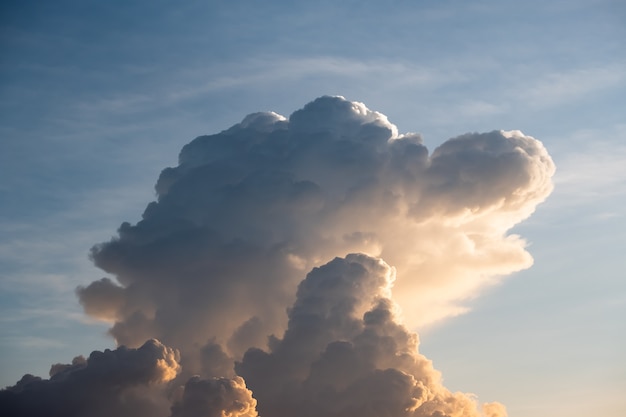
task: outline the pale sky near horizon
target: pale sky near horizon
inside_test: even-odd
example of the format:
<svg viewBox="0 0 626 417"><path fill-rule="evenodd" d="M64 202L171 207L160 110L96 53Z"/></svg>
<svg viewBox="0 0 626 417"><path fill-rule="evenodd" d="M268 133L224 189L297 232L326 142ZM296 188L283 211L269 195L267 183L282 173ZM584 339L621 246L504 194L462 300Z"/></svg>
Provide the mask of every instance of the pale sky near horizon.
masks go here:
<svg viewBox="0 0 626 417"><path fill-rule="evenodd" d="M73 291L106 275L87 259L91 246L109 240L123 221L136 222L154 195L154 185L162 168L176 165L180 148L197 136L221 132L256 111L273 111L286 116L322 94L341 95L386 115L403 132L419 132L431 151L447 139L468 132L518 129L542 142L556 163L555 190L533 215L512 230L528 241L534 266L505 278L465 302L470 311L419 330L422 352L435 363L449 389L475 393L481 401L502 401L511 417L589 416L619 417L626 414L626 320L626 287L623 250L626 244L626 4L617 0L513 1L267 2L140 1L136 2L6 1L0 7L0 384L13 385L25 372L46 377L50 365L115 346L104 325L85 316Z"/></svg>

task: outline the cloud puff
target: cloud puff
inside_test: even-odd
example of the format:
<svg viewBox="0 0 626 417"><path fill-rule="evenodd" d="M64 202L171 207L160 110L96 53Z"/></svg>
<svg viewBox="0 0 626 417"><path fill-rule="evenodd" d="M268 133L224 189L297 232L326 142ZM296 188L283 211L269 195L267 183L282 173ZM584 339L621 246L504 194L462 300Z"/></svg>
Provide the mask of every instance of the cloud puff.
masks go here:
<svg viewBox="0 0 626 417"><path fill-rule="evenodd" d="M433 369L431 362L419 353L417 335L410 332L400 323L395 313L397 309L390 297L389 289L396 272L381 260L363 255L352 254L344 258L337 258L322 267L315 268L299 286L296 301L289 313L289 325L282 339L273 339L269 353L258 349L250 349L235 369L246 379L259 402L260 414L274 417L309 416L349 417L353 416L372 417L383 415L392 417L453 416L479 416L478 406L472 397L461 393L451 393L441 385L440 374ZM484 405L489 417L506 416L504 407L496 403Z"/></svg>
<svg viewBox="0 0 626 417"><path fill-rule="evenodd" d="M194 375L186 384L180 399L173 405L171 417L257 417L256 406L256 401L252 396L252 392L246 388L244 379L237 376L231 379L223 378L202 379Z"/></svg>
<svg viewBox="0 0 626 417"><path fill-rule="evenodd" d="M0 391L0 402L4 415L14 416L85 417L164 415L169 403L163 393L166 383L174 379L179 371L178 353L155 340L149 340L137 349L121 347L115 350L95 351L86 359L82 357L75 358L71 364L58 364L51 366L50 379L43 379L27 374L15 385Z"/></svg>

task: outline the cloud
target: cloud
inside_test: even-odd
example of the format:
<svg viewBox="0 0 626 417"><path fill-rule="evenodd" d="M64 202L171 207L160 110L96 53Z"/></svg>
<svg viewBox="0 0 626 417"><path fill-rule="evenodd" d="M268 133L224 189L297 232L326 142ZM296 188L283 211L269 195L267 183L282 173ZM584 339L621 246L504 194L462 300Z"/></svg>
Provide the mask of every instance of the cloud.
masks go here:
<svg viewBox="0 0 626 417"><path fill-rule="evenodd" d="M558 200L574 205L580 205L591 202L596 206L600 199L606 199L626 195L626 171L623 167L623 162L626 157L626 146L622 144L613 144L601 138L614 137L622 138L626 136L626 125L620 124L602 129L577 131L570 135L570 143L576 143L574 150L568 149L563 151L559 158L559 170L555 178L561 198Z"/></svg>
<svg viewBox="0 0 626 417"><path fill-rule="evenodd" d="M120 345L133 349L154 338L180 353L178 375L167 384L167 396L158 397L172 407L172 415L256 415L252 394L262 415L366 415L377 410L389 416L480 415L472 397L447 391L429 362L417 352L417 336L406 329L464 312L463 301L503 275L528 267L533 262L521 238L507 233L511 227L528 217L551 192L554 164L541 142L516 130L466 134L450 139L430 153L418 134L402 133L382 114L340 97L325 96L312 101L287 118L273 112L253 113L223 132L196 138L181 150L177 167L164 168L156 184L157 200L148 204L138 224L122 223L115 238L92 248L93 263L110 275L76 290L86 314L112 323L110 333ZM504 415L495 405L484 413Z"/></svg>
<svg viewBox="0 0 626 417"><path fill-rule="evenodd" d="M551 191L552 161L541 143L517 131L468 134L447 141L430 154L417 134L403 134L380 113L367 109L363 104L326 96L311 102L287 119L274 113L254 113L224 132L196 138L181 150L178 167L164 169L156 185L158 200L148 205L139 224L121 224L118 238L93 248L94 264L116 276L117 282L101 280L77 291L87 313L116 322L110 332L120 343L135 347L151 336L188 353L212 339L225 346L240 326L248 328L248 342L263 347L265 335L284 331L284 309L293 299L298 275L334 257L357 251L384 258L400 271L398 299L412 325L423 325L464 310L457 302L472 295L495 277L528 267L532 262L521 238L505 234L508 229L529 215Z"/></svg>
<svg viewBox="0 0 626 417"><path fill-rule="evenodd" d="M252 396L252 392L246 388L245 381L240 376L232 379L222 378L202 379L196 376L189 379L184 388L182 398L173 405L171 417L196 417L200 416L207 417L257 417L256 406L256 401Z"/></svg>
<svg viewBox="0 0 626 417"><path fill-rule="evenodd" d="M450 392L442 386L440 374L433 369L431 362L419 353L417 335L409 332L399 321L396 314L397 307L390 298L390 290L396 271L379 259L357 254L351 254L344 258L337 258L327 264L313 270L299 286L296 302L289 312L289 325L282 339L274 339L269 353L255 348L248 351L236 369L248 382L259 402L259 414L276 417L299 416L327 416L332 417L367 416L479 416L478 406L472 396ZM487 404L485 409L489 417L506 416L505 408L498 404Z"/></svg>
<svg viewBox="0 0 626 417"><path fill-rule="evenodd" d="M605 90L623 85L624 81L624 63L617 63L619 64L602 67L591 67L561 72L550 73L538 80L536 84L530 86L521 93L522 98L538 108L547 108L582 99L600 91Z"/></svg>
<svg viewBox="0 0 626 417"><path fill-rule="evenodd" d="M27 374L15 385L0 391L0 401L4 414L14 416L53 416L75 417L161 415L160 411L167 403L162 396L160 390L166 382L171 381L179 371L178 353L155 340L150 340L137 349L119 348L115 350L95 351L86 360L83 356L75 358L71 364L53 364L50 371L50 379L43 379Z"/></svg>

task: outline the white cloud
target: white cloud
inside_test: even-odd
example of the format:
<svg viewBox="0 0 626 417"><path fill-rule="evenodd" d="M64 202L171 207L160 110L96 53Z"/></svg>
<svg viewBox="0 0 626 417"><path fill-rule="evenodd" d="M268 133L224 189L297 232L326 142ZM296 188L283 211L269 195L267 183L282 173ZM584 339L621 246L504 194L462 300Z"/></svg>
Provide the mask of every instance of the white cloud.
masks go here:
<svg viewBox="0 0 626 417"><path fill-rule="evenodd" d="M395 297L409 326L423 325L464 312L464 301L503 275L529 267L533 261L520 236L506 234L514 225L527 218L551 192L554 164L541 142L516 130L466 134L450 139L429 153L418 134L403 134L382 114L340 97L324 96L313 101L287 118L271 112L250 114L243 121L220 133L199 137L183 147L177 166L164 169L156 184L157 200L148 204L138 223L122 223L115 238L92 248L93 263L112 276L78 288L77 293L86 312L95 318L114 321L109 333L121 344L138 348L146 339L157 338L180 352L180 373L173 384L183 384L198 373L203 377L185 388L190 401L196 401L194 391L225 387L248 399L247 387L236 379L234 363L243 360L240 370L259 400L259 410L272 410L274 398L291 399L289 395L264 392L283 387L259 381L259 375L278 378L285 384L313 369L320 373L312 383L320 396L331 395L328 410L318 403L307 408L340 416L367 412L356 403L374 398L392 415L430 415L435 412L477 416L476 403L466 395L449 393L437 381L428 361L417 353L416 338L403 327L389 294L393 271L384 262L364 255L350 255L350 268L373 268L377 271L364 281L359 273L345 281L341 274L313 280L322 269L314 269L295 295L298 282L307 271L353 251L382 257L398 271ZM319 362L346 354L354 357L353 347L365 350L354 358L363 368L357 379L327 390L332 383L323 379L332 369ZM310 354L293 376L281 368L270 374L256 368L249 352L262 352L257 348L282 356ZM305 333L297 344L317 334L325 337L282 353L281 347L299 327ZM318 334L313 327L319 314L327 315ZM367 352L369 342L386 352ZM105 204L86 215L101 216ZM252 401L242 415L255 415ZM185 397L182 393L179 412L185 415ZM77 230L89 222L88 216L75 224ZM231 406L220 403L210 410L224 410ZM158 396L161 412L166 397ZM335 395L345 393L344 405Z"/></svg>
<svg viewBox="0 0 626 417"><path fill-rule="evenodd" d="M157 184L159 200L149 205L138 225L122 224L120 238L94 248L95 264L118 277L124 301L116 302L120 321L111 330L120 342L136 345L146 336L135 326L154 326L152 335L181 348L168 336L174 324L201 307L201 326L209 328L223 344L238 326L263 311L265 331L276 332L282 328L281 312L291 298L295 283L291 277L330 258L356 250L388 258L403 274L398 297L413 325L429 323L464 309L455 302L471 296L494 277L528 267L532 261L519 237L505 235L508 229L528 216L551 190L552 162L540 142L519 132L496 132L464 135L447 141L430 155L417 135L403 135L381 114L337 97L322 97L292 114L289 120L268 112L246 117L243 123L216 135L200 137L182 148L179 167L164 170ZM202 344L206 336L191 326L185 344ZM225 302L234 285L239 300L234 310ZM174 292L169 284L175 275L178 281ZM186 330L176 323L176 334ZM246 291L236 282L248 282ZM269 297L282 301L268 304ZM201 294L208 298L191 301ZM89 292L94 303L97 292Z"/></svg>

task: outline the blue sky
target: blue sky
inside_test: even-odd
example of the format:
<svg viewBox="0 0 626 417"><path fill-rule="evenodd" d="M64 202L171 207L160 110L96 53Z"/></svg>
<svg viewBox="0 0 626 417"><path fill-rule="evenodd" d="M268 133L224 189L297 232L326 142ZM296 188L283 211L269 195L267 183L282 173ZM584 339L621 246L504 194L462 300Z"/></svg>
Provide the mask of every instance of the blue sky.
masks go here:
<svg viewBox="0 0 626 417"><path fill-rule="evenodd" d="M431 150L447 139L466 132L519 129L543 142L556 163L555 191L534 215L513 230L527 240L536 264L467 301L472 311L420 331L422 351L442 372L448 388L474 392L484 401L503 401L512 416L617 416L625 414L626 368L621 354L626 350L626 289L622 251L626 244L626 116L626 7L621 1L408 1L232 2L109 1L4 2L0 9L0 362L3 385L13 384L24 372L45 375L51 363L67 362L76 355L115 345L105 334L107 326L84 316L73 289L106 275L87 259L90 246L110 239L123 221L137 222L146 204L154 198L154 184L162 168L175 165L180 148L196 136L226 129L251 112L272 110L285 116L323 94L340 94L387 115L401 132L420 132Z"/></svg>

